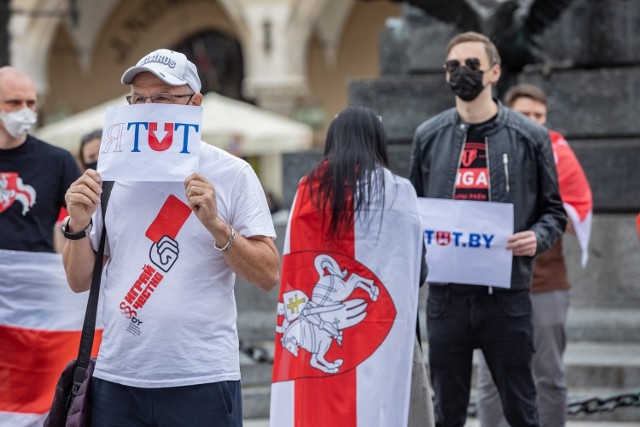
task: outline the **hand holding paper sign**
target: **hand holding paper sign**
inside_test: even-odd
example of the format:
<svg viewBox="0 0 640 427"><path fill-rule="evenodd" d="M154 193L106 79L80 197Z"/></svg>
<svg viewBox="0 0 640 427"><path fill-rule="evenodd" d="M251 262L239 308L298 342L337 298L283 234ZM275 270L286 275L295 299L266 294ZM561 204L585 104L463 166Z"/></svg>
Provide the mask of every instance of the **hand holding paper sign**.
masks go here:
<svg viewBox="0 0 640 427"><path fill-rule="evenodd" d="M537 239L533 231L528 230L520 232L514 234L508 238L506 248L512 250L514 256L527 256L531 257L535 256L537 249Z"/></svg>
<svg viewBox="0 0 640 427"><path fill-rule="evenodd" d="M218 214L216 194L215 188L211 182L198 173L192 173L185 181L185 191L189 206L203 225L212 235L216 242L222 242L222 246L229 238L230 234L233 234L230 225L220 218Z"/></svg>
<svg viewBox="0 0 640 427"><path fill-rule="evenodd" d="M72 183L65 195L65 199L70 219L68 231L72 233L80 231L86 228L90 222L92 216L100 202L100 196L102 192L102 179L99 173L89 168L82 176Z"/></svg>
<svg viewBox="0 0 640 427"><path fill-rule="evenodd" d="M216 196L215 188L208 180L198 173L192 173L185 181L185 191L189 205L192 210L207 229L214 228L216 221L221 221L218 215ZM225 227L225 231L228 231L228 227Z"/></svg>

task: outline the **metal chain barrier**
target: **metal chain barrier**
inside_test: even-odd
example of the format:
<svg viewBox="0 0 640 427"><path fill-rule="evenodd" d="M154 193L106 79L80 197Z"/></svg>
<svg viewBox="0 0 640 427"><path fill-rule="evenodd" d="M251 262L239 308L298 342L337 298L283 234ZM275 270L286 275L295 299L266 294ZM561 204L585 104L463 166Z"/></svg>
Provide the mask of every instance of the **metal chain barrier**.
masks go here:
<svg viewBox="0 0 640 427"><path fill-rule="evenodd" d="M273 364L273 359L265 348L255 345L249 344L243 340L239 340L239 350L253 360L254 362L264 364Z"/></svg>
<svg viewBox="0 0 640 427"><path fill-rule="evenodd" d="M610 412L621 407L636 407L640 408L640 389L636 392L624 392L605 397L594 396L585 398L575 399L569 399L567 406L567 415L576 415L582 412L586 414L591 414L601 412ZM468 417L476 418L478 415L476 400L472 400L469 405L467 413Z"/></svg>
<svg viewBox="0 0 640 427"><path fill-rule="evenodd" d="M609 412L621 407L640 407L640 389L636 393L619 393L605 398L597 397L592 397L573 400L568 403L567 414L574 415L584 412L586 414L590 414L598 412Z"/></svg>
<svg viewBox="0 0 640 427"><path fill-rule="evenodd" d="M569 399L567 406L567 415L576 415L582 412L586 414L591 414L601 412L610 412L621 407L636 407L640 408L640 390L633 392L623 392L606 397L594 396L577 399ZM261 364L273 364L273 359L267 350L263 347L249 344L243 340L239 340L239 350L250 358L255 362ZM467 413L468 417L476 418L478 414L476 400L471 400L469 404Z"/></svg>

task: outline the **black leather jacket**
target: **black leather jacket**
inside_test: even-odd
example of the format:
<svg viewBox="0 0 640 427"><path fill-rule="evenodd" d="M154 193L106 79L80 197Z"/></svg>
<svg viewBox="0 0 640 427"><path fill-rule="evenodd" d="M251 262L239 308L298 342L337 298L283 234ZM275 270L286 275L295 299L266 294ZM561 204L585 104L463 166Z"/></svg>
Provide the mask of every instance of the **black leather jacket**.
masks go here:
<svg viewBox="0 0 640 427"><path fill-rule="evenodd" d="M496 119L488 123L480 130L486 137L490 178L489 201L510 203L514 204L514 232L533 230L537 238L537 254L549 249L561 236L566 227L567 218L559 194L556 169L548 130L532 122L524 116L499 104L499 111ZM426 121L417 128L413 142L410 177L419 197L443 198L452 199L454 194L456 174L466 137L468 125L461 121L456 109L452 108ZM511 290L530 288L534 258L519 256L513 258Z"/></svg>

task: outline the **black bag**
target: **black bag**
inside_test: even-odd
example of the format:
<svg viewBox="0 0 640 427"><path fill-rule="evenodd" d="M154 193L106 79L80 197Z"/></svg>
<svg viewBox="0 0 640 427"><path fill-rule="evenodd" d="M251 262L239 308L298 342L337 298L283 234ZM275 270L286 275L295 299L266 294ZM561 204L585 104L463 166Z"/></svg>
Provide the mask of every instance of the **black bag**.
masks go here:
<svg viewBox="0 0 640 427"><path fill-rule="evenodd" d="M93 272L90 292L87 304L77 359L70 362L63 371L57 383L50 412L44 422L44 427L79 427L90 426L91 420L90 395L89 397L90 383L96 361L90 357L94 339L96 320L105 243L106 231L104 226L107 203L113 185L113 181L104 181L101 198L103 221L103 227Z"/></svg>
<svg viewBox="0 0 640 427"><path fill-rule="evenodd" d="M72 390L74 383L73 381L74 371L76 367L76 360L71 361L64 369L57 383L53 402L49 413L44 423L44 427L77 427L90 426L91 422L91 401L89 397L90 383L91 378L95 364L95 359L91 357L89 365L82 383L74 395Z"/></svg>

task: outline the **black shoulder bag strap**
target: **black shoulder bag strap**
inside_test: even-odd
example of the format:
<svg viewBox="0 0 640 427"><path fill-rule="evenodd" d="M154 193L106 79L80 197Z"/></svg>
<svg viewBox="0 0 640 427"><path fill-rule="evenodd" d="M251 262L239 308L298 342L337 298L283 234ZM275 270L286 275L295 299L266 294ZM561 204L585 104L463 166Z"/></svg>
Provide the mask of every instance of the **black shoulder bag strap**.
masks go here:
<svg viewBox="0 0 640 427"><path fill-rule="evenodd" d="M91 286L86 308L83 327L81 335L79 349L73 375L73 385L67 407L69 407L84 380L85 375L90 363L92 346L94 341L95 329L102 271L106 233L105 222L107 205L114 181L105 181L102 186L101 203L103 226L98 250L94 266Z"/></svg>

